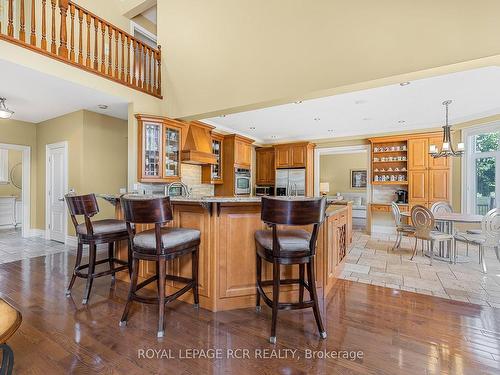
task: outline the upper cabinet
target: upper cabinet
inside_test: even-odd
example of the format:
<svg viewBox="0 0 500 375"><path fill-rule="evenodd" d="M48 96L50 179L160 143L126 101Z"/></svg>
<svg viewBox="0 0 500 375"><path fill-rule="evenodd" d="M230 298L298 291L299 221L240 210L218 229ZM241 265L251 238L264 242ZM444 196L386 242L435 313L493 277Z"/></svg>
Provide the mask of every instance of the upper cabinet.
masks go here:
<svg viewBox="0 0 500 375"><path fill-rule="evenodd" d="M450 158L445 157L437 158L432 157L429 153L427 153L428 157L429 161L428 159L429 168L439 169L443 168L445 169L450 167L449 160L450 162ZM442 135L441 135L429 138L428 145L441 145L443 141L443 139Z"/></svg>
<svg viewBox="0 0 500 375"><path fill-rule="evenodd" d="M423 170L428 168L429 152L429 142L428 138L418 138L414 139L408 139L408 170Z"/></svg>
<svg viewBox="0 0 500 375"><path fill-rule="evenodd" d="M212 152L216 159L216 164L210 165L203 165L202 170L202 183L211 184L222 184L224 180L223 179L223 163L224 157L223 152L224 136L220 134L216 133L211 133L211 142Z"/></svg>
<svg viewBox="0 0 500 375"><path fill-rule="evenodd" d="M274 185L275 181L275 151L273 147L262 147L256 149L256 181L255 181L257 185Z"/></svg>
<svg viewBox="0 0 500 375"><path fill-rule="evenodd" d="M238 137L234 138L235 156L234 154L235 160L235 164L244 167L250 167L251 163L252 153L252 145L245 139Z"/></svg>
<svg viewBox="0 0 500 375"><path fill-rule="evenodd" d="M294 143L292 144L284 144L275 146L275 165L277 169L282 168L306 168L308 165L309 154L311 153L314 148L314 145L310 143Z"/></svg>
<svg viewBox="0 0 500 375"><path fill-rule="evenodd" d="M181 174L181 161L180 156L185 128L185 124L177 121L162 117L142 115L136 115L138 123L138 180L141 182L157 182L162 183L166 182L179 181Z"/></svg>

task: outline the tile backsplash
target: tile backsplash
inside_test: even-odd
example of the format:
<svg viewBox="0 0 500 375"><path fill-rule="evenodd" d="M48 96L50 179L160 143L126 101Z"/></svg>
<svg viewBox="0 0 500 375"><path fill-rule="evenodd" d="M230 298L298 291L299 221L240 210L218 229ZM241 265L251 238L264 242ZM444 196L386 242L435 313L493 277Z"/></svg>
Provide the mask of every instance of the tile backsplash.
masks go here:
<svg viewBox="0 0 500 375"><path fill-rule="evenodd" d="M202 173L201 166L188 164L181 164L181 181L187 185L191 192L191 195L196 196L214 196L214 186L210 184L202 184L201 181ZM140 192L153 193L160 193L160 194L164 192L165 184L149 183L138 183L138 189Z"/></svg>

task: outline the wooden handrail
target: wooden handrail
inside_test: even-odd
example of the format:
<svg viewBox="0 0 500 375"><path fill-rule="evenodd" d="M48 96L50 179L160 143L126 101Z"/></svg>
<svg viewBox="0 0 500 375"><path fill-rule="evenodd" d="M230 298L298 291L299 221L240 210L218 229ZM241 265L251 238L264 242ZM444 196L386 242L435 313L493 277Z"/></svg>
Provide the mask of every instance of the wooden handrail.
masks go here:
<svg viewBox="0 0 500 375"><path fill-rule="evenodd" d="M2 29L2 23L0 23L0 39L20 45L31 50L51 57L135 89L161 98L161 47L154 48L78 5L70 0L41 0L41 4L34 0L30 1L20 0L8 0L8 14L6 31ZM14 12L14 3L19 5L18 11ZM50 42L47 39L47 31L49 31Z"/></svg>

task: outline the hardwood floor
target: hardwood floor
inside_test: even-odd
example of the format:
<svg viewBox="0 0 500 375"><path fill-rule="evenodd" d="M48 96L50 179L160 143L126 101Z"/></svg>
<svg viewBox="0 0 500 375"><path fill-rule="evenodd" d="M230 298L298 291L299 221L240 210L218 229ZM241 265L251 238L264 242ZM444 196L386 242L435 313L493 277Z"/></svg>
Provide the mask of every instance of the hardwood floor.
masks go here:
<svg viewBox="0 0 500 375"><path fill-rule="evenodd" d="M128 327L117 326L125 303L128 283L119 282L110 289L110 278L96 279L88 307L80 305L84 282L77 279L72 298L66 298L64 293L74 261L74 254L60 253L0 265L0 293L19 308L23 315L22 326L9 342L15 353L15 374L103 373L116 374L166 373L173 374L307 374L498 374L500 370L500 309L481 306L344 280L339 280L322 310L323 320L329 337L323 341L319 339L312 311L280 311L277 330L278 344L274 346L268 344L271 320L270 309L263 307L261 314L249 309L217 313L194 309L189 305L178 301L166 306L166 336L160 341L156 340L157 307L137 303L133 305ZM306 350L321 351L363 351L363 357L355 360L343 359L305 359ZM191 349L218 349L222 349L221 358L179 358L179 353L185 357ZM228 359L226 349L248 349L249 359ZM159 349L160 358L142 358L143 349ZM261 355L288 354L289 358L273 359L255 358L256 349ZM275 348L282 351L265 353L259 350ZM169 350L174 358L161 358ZM297 350L293 358L291 352L282 349Z"/></svg>

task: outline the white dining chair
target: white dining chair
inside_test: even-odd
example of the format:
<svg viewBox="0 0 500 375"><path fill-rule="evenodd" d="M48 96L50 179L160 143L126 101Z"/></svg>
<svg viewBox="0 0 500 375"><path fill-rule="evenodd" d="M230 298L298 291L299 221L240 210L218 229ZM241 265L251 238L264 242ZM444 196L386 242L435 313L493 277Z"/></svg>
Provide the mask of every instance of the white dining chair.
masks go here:
<svg viewBox="0 0 500 375"><path fill-rule="evenodd" d="M399 206L394 202L392 202L391 205L392 212L396 227L396 239L392 248L393 252L395 249L400 247L402 238L405 234L407 236L412 235L415 233L415 228L414 226L403 223L401 219L401 212Z"/></svg>

